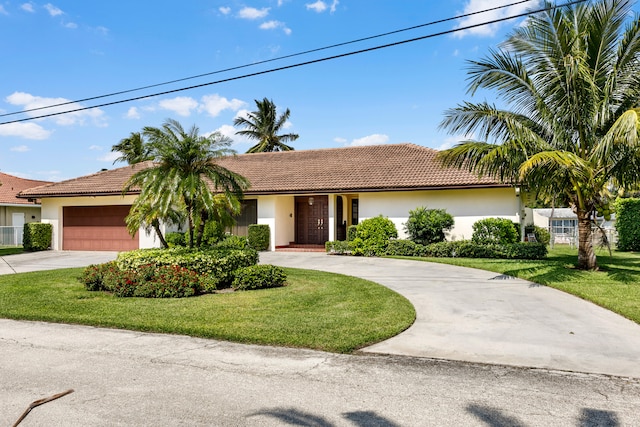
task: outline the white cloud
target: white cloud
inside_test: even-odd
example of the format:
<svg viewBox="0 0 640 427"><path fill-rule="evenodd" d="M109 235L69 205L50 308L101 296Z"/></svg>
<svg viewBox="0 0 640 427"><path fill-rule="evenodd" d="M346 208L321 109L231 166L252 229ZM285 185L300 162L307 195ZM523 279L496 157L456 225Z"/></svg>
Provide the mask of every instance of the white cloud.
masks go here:
<svg viewBox="0 0 640 427"><path fill-rule="evenodd" d="M107 36L109 33L109 29L106 27L102 26L98 26L93 29L96 33L97 33L103 36Z"/></svg>
<svg viewBox="0 0 640 427"><path fill-rule="evenodd" d="M234 140L234 144L236 141L236 137L235 133L237 130L234 126L228 125L224 125L214 131L204 134L205 136L209 136L215 132L218 132L224 136Z"/></svg>
<svg viewBox="0 0 640 427"><path fill-rule="evenodd" d="M0 5L0 14L7 15L9 15L9 13L5 10L3 5Z"/></svg>
<svg viewBox="0 0 640 427"><path fill-rule="evenodd" d="M284 33L287 35L290 35L292 31L290 28L286 27L286 24L282 22L274 20L273 20L262 23L259 27L260 29L267 30L277 29L282 28Z"/></svg>
<svg viewBox="0 0 640 427"><path fill-rule="evenodd" d="M445 139L441 145L436 148L436 150L445 150L453 147L461 142L474 139L474 135L454 135Z"/></svg>
<svg viewBox="0 0 640 427"><path fill-rule="evenodd" d="M219 9L218 9L223 15L227 15L231 13L231 8L229 7L219 7Z"/></svg>
<svg viewBox="0 0 640 427"><path fill-rule="evenodd" d="M77 24L72 22L69 22L63 25L65 26L63 27L71 29L75 29L79 26Z"/></svg>
<svg viewBox="0 0 640 427"><path fill-rule="evenodd" d="M172 111L181 116L189 116L192 110L196 109L198 106L198 102L194 99L190 97L175 97L177 98L163 100L159 102L159 106L164 109Z"/></svg>
<svg viewBox="0 0 640 427"><path fill-rule="evenodd" d="M483 23L484 22L495 20L522 13L540 3L540 0L533 3L529 2L518 4L487 12L473 15L462 19L455 28L460 28ZM464 14L481 11L486 9L508 4L513 2L510 0L468 0L464 7ZM501 26L512 21L505 21L502 23L496 23L488 25L483 25L467 30L455 32L455 36L461 38L468 35L472 35L489 37L494 35Z"/></svg>
<svg viewBox="0 0 640 427"><path fill-rule="evenodd" d="M19 123L13 123L2 125L0 127L0 136L7 136L18 137L26 139L41 140L47 139L51 135L51 131L47 130L35 123L27 123L21 122Z"/></svg>
<svg viewBox="0 0 640 427"><path fill-rule="evenodd" d="M35 109L60 104L67 104L65 105L25 113L31 117L36 117L44 114L61 113L78 109L83 108L81 104L70 102L70 100L63 98L49 98L36 96L22 92L15 92L4 99L12 105L22 106L26 110ZM94 124L98 126L105 126L104 115L103 111L97 108L72 112L51 117L56 124L66 126L78 124L84 124L85 118L91 118Z"/></svg>
<svg viewBox="0 0 640 427"><path fill-rule="evenodd" d="M89 148L89 150L96 151L102 151L103 149L103 147L98 145L91 145Z"/></svg>
<svg viewBox="0 0 640 427"><path fill-rule="evenodd" d="M137 108L138 107L130 107L127 112L125 116L125 118L132 119L140 119L141 116Z"/></svg>
<svg viewBox="0 0 640 427"><path fill-rule="evenodd" d="M64 12L62 10L55 6L50 3L48 3L44 5L44 8L49 12L50 16L54 17L60 15L64 14Z"/></svg>
<svg viewBox="0 0 640 427"><path fill-rule="evenodd" d="M317 1L313 3L310 3L306 4L307 11L308 10L312 10L318 13L322 13L326 10L328 6L327 5L324 1L320 0Z"/></svg>
<svg viewBox="0 0 640 427"><path fill-rule="evenodd" d="M381 134L371 134L373 135L366 136L361 138L355 139L351 142L350 146L362 146L371 145L384 144L388 142L389 138L387 135Z"/></svg>
<svg viewBox="0 0 640 427"><path fill-rule="evenodd" d="M333 0L332 4L330 8L330 12L333 13L335 12L337 7L339 3L339 1L337 0Z"/></svg>
<svg viewBox="0 0 640 427"><path fill-rule="evenodd" d="M10 148L10 151L19 152L25 152L30 151L30 148L28 146L24 145L19 145L21 146L15 146Z"/></svg>
<svg viewBox="0 0 640 427"><path fill-rule="evenodd" d="M105 154L104 155L97 158L98 161L113 163L118 158L122 155L118 152L109 152Z"/></svg>
<svg viewBox="0 0 640 427"><path fill-rule="evenodd" d="M258 9L251 7L243 7L238 14L239 18L252 20L264 18L268 15L270 8L266 8Z"/></svg>
<svg viewBox="0 0 640 427"><path fill-rule="evenodd" d="M206 111L210 116L214 117L218 116L221 112L225 110L238 111L246 103L238 99L229 100L216 94L213 95L203 96L201 100L202 102L199 107L199 111Z"/></svg>
<svg viewBox="0 0 640 427"><path fill-rule="evenodd" d="M35 11L32 3L28 2L29 3L24 3L20 6L22 10L27 11L25 12L35 13Z"/></svg>

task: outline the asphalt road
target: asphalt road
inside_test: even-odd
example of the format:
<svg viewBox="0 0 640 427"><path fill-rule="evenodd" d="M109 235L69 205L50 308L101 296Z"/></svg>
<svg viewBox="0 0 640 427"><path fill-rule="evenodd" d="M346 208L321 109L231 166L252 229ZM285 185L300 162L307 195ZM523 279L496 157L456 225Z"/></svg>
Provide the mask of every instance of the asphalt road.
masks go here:
<svg viewBox="0 0 640 427"><path fill-rule="evenodd" d="M400 356L364 355L341 355L306 350L245 345L199 339L77 326L0 320L0 426L12 425L32 401L71 389L73 393L33 409L21 426L360 426L640 426L640 381L635 379L446 361Z"/></svg>

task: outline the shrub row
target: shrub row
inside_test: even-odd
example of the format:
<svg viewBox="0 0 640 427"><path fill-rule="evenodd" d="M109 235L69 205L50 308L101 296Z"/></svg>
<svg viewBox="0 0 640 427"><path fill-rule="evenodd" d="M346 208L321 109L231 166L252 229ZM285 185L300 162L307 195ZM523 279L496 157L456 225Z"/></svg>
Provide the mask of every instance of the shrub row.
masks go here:
<svg viewBox="0 0 640 427"><path fill-rule="evenodd" d="M469 241L440 242L427 245L418 244L410 240L397 239L389 241L383 253L377 255L398 256L435 257L493 258L514 259L544 259L547 254L547 246L543 243L520 242L507 244L479 244ZM327 253L340 255L345 254L354 254L351 242L340 241L327 242L325 246Z"/></svg>
<svg viewBox="0 0 640 427"><path fill-rule="evenodd" d="M120 253L115 261L120 270L134 270L144 265L152 264L157 266L170 265L182 267L194 272L204 277L203 290L210 292L217 289L230 287L234 278L234 272L241 268L257 264L258 260L258 252L252 249L237 250L229 249L196 250L178 247L167 249L142 249Z"/></svg>
<svg viewBox="0 0 640 427"><path fill-rule="evenodd" d="M286 279L286 274L282 268L271 265L255 265L240 269L236 273L231 287L236 290L250 290L270 288L284 286Z"/></svg>
<svg viewBox="0 0 640 427"><path fill-rule="evenodd" d="M546 257L547 253L547 248L545 244L539 243L520 242L504 244L479 244L469 241L440 242L428 245L421 245L409 240L393 240L389 242L385 255L400 256L441 257L486 258L515 259L542 259Z"/></svg>

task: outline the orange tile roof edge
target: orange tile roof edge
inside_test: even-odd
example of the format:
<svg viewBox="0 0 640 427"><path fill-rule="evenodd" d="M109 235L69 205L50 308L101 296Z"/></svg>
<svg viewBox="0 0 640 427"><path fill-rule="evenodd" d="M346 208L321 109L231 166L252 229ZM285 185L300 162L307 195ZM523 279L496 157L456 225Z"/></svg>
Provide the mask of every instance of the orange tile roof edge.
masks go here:
<svg viewBox="0 0 640 427"><path fill-rule="evenodd" d="M244 194L248 195L394 191L471 188L506 187L510 186L490 177L479 177L467 170L443 167L438 160L436 150L412 144L390 144L365 146L248 154L241 154L220 159L216 163L249 179L251 186ZM152 166L151 162L136 164L25 190L18 197L60 197L114 195L120 194L125 183L138 169Z"/></svg>

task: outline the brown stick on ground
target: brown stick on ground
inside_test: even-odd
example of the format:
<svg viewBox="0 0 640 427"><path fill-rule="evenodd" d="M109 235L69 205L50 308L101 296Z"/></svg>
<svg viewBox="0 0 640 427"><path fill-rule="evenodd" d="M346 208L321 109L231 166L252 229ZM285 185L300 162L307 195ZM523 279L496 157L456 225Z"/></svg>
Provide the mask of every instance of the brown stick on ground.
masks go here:
<svg viewBox="0 0 640 427"><path fill-rule="evenodd" d="M17 421L12 425L15 427L19 425L30 412L34 408L43 404L57 399L73 392L74 392L73 388L68 390L49 397L34 401L29 406Z"/></svg>

